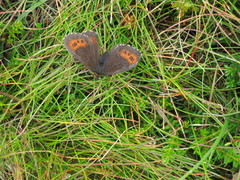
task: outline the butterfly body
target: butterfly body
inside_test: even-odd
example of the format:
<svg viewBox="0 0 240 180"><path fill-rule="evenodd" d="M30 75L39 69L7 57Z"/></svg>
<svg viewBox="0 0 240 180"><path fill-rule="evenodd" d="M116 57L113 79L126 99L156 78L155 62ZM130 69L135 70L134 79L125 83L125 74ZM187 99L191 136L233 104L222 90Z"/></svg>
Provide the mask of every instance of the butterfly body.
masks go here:
<svg viewBox="0 0 240 180"><path fill-rule="evenodd" d="M93 31L87 31L82 33L74 33L67 35L64 39L64 45L69 52L84 65L92 71L98 74L103 75L111 75L123 72L131 69L136 66L141 57L141 53L136 49L129 45L119 44L114 47L109 51L105 52L101 57L98 44L98 38L97 34Z"/></svg>

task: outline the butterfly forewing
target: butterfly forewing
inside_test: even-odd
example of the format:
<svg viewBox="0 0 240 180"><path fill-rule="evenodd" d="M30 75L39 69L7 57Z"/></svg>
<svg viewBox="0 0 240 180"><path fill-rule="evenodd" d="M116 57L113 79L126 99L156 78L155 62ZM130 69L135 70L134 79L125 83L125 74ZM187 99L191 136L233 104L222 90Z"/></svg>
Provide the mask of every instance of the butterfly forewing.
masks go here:
<svg viewBox="0 0 240 180"><path fill-rule="evenodd" d="M64 44L67 50L74 55L75 58L77 59L84 65L91 70L97 72L97 66L98 68L100 54L99 52L98 39L96 33L92 31L87 31L83 33L73 33L66 36L64 40Z"/></svg>
<svg viewBox="0 0 240 180"><path fill-rule="evenodd" d="M139 60L140 60L141 54L138 50L129 45L119 44L111 49L110 52L106 52L103 56L102 59L103 65L102 69L102 73L106 75L111 75L127 71L131 69L136 66Z"/></svg>

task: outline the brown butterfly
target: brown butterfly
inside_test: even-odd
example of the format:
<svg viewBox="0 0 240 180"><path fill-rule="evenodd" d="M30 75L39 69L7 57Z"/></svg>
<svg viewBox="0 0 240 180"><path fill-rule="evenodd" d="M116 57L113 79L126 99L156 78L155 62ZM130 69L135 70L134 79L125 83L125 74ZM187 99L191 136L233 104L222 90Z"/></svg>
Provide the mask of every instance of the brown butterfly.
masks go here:
<svg viewBox="0 0 240 180"><path fill-rule="evenodd" d="M127 71L131 69L136 66L141 57L140 51L136 49L129 45L119 44L114 47L109 51L105 52L101 57L99 50L98 42L98 38L97 34L93 31L88 31L81 33L72 33L67 35L64 39L64 45L69 52L74 55L76 59L78 59L81 63L94 72L101 75L111 75Z"/></svg>

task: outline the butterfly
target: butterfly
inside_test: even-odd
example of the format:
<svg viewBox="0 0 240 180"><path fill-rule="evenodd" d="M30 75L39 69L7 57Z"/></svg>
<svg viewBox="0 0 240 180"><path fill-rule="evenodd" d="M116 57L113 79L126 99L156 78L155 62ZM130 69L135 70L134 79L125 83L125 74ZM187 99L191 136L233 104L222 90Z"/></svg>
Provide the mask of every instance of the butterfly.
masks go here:
<svg viewBox="0 0 240 180"><path fill-rule="evenodd" d="M69 52L84 65L89 69L94 72L100 75L112 75L130 70L131 69L136 66L141 57L141 52L133 47L129 45L119 44L114 47L109 51L105 52L102 56L100 53L98 42L98 35L93 31L87 31L80 33L72 33L67 35L64 39L64 45Z"/></svg>

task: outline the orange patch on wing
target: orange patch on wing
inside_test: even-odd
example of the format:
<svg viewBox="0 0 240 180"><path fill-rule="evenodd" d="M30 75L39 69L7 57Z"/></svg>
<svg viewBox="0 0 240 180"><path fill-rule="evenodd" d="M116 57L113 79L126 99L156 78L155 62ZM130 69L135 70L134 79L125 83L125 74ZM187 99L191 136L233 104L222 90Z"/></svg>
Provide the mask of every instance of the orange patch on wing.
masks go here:
<svg viewBox="0 0 240 180"><path fill-rule="evenodd" d="M136 55L132 53L127 50L124 49L118 52L121 57L125 59L130 63L128 64L133 64L137 62L138 60L137 56Z"/></svg>
<svg viewBox="0 0 240 180"><path fill-rule="evenodd" d="M71 49L74 50L78 49L79 48L88 46L88 43L83 39L74 39L76 40L71 40L68 44Z"/></svg>

